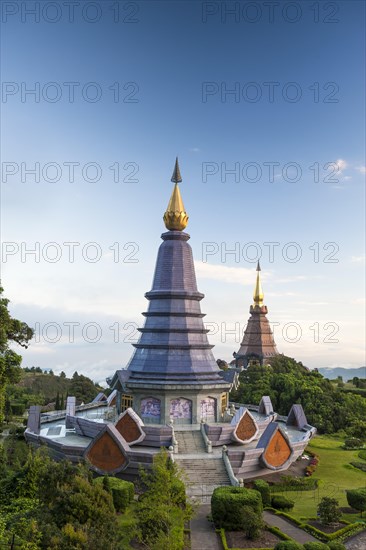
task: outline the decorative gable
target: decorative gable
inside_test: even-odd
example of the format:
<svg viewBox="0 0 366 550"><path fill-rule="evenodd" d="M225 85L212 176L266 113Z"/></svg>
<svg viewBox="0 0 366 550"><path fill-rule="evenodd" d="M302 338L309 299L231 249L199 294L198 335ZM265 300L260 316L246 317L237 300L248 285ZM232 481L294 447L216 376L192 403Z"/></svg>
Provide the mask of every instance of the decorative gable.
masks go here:
<svg viewBox="0 0 366 550"><path fill-rule="evenodd" d="M287 419L287 425L294 426L301 430L307 423L307 421L302 405L298 404L294 404L291 408Z"/></svg>
<svg viewBox="0 0 366 550"><path fill-rule="evenodd" d="M234 430L232 434L232 438L239 443L248 443L255 439L258 434L258 426L255 420L249 410L244 407L240 407L239 411L235 415L231 422L231 424L235 426Z"/></svg>
<svg viewBox="0 0 366 550"><path fill-rule="evenodd" d="M125 440L127 442L132 445L140 442L144 439L146 434L142 429L143 423L141 419L137 414L132 408L127 408L120 416L116 423L115 422L115 427L117 430Z"/></svg>
<svg viewBox="0 0 366 550"><path fill-rule="evenodd" d="M273 414L273 406L271 400L269 396L263 396L260 401L259 406L258 412L267 416Z"/></svg>
<svg viewBox="0 0 366 550"><path fill-rule="evenodd" d="M258 443L257 448L265 448L260 458L263 466L270 469L275 470L282 469L288 467L293 454L293 450L290 442L286 434L281 429L278 423L272 422L267 426Z"/></svg>
<svg viewBox="0 0 366 550"><path fill-rule="evenodd" d="M127 467L129 461L128 454L129 446L114 426L110 424L107 424L104 430L98 434L86 449L84 456L94 469L100 473L116 473L121 471Z"/></svg>

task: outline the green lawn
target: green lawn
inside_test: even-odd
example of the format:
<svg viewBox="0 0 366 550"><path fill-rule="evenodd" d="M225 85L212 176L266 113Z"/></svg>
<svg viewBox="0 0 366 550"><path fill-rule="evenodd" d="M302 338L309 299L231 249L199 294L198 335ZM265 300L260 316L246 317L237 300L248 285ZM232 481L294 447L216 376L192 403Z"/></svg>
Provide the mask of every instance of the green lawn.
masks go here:
<svg viewBox="0 0 366 550"><path fill-rule="evenodd" d="M364 487L366 484L366 474L348 465L352 460L361 461L358 457L358 451L347 451L342 448L343 441L334 437L317 435L310 443L308 448L317 454L320 459L318 466L312 477L320 480L318 488L312 491L295 492L293 491L284 493L289 498L295 501L295 505L290 514L296 517L315 517L317 506L322 497L327 496L338 499L340 507L348 506L345 491L346 489ZM362 518L357 514L347 514L342 517L350 521L355 521Z"/></svg>

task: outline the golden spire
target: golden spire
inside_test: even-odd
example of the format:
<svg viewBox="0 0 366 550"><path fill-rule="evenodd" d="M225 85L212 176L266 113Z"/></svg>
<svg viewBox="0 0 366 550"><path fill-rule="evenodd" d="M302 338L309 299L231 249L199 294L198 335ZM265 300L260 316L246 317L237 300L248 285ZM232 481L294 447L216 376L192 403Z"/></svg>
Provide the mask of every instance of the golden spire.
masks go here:
<svg viewBox="0 0 366 550"><path fill-rule="evenodd" d="M261 284L260 277L260 272L261 270L260 265L258 260L256 272L257 270L257 273L256 284L253 296L254 302L254 306L259 306L260 308L263 304L264 296Z"/></svg>
<svg viewBox="0 0 366 550"><path fill-rule="evenodd" d="M166 212L164 214L163 218L165 225L168 230L176 230L180 231L184 230L188 223L188 216L184 208L183 200L182 199L179 188L178 183L182 181L178 162L178 158L176 158L175 166L171 180L175 185L171 196L169 202Z"/></svg>

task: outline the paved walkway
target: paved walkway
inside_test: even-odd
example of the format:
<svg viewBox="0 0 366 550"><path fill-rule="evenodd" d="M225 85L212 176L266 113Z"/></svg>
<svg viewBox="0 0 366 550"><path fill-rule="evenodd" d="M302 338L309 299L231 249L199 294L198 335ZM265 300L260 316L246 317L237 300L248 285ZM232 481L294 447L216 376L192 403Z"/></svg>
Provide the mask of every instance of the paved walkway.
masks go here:
<svg viewBox="0 0 366 550"><path fill-rule="evenodd" d="M278 527L281 531L289 536L299 543L303 544L307 542L319 542L319 540L304 531L285 519L270 512L264 510L263 515L264 521L269 525Z"/></svg>
<svg viewBox="0 0 366 550"><path fill-rule="evenodd" d="M343 543L345 546L347 550L364 550L366 547L366 531L364 531L352 537Z"/></svg>
<svg viewBox="0 0 366 550"><path fill-rule="evenodd" d="M194 517L190 522L191 534L191 550L222 550L222 546L219 537L215 531L213 524L207 520L207 515L211 513L211 508L210 504L204 504L199 507Z"/></svg>

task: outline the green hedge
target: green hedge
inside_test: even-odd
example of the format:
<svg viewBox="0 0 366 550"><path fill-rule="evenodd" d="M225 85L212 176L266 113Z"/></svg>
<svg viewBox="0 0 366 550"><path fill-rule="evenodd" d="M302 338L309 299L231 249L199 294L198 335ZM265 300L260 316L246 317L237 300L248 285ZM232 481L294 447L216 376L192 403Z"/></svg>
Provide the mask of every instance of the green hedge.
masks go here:
<svg viewBox="0 0 366 550"><path fill-rule="evenodd" d="M345 546L341 542L335 541L331 541L327 543L327 544L330 550L346 550Z"/></svg>
<svg viewBox="0 0 366 550"><path fill-rule="evenodd" d="M363 523L349 523L344 527L333 533L329 534L323 532L311 525L302 522L296 518L287 513L280 511L270 507L267 507L266 510L274 513L289 520L300 528L317 538L323 542L327 543L331 541L336 541L340 542L344 540L352 535L357 533L361 531L366 528L366 525Z"/></svg>
<svg viewBox="0 0 366 550"><path fill-rule="evenodd" d="M307 477L299 478L292 478L289 476L283 476L280 482L270 486L271 493L274 493L286 491L307 491L316 489L318 485L318 481L319 480Z"/></svg>
<svg viewBox="0 0 366 550"><path fill-rule="evenodd" d="M329 548L325 543L321 542L308 542L303 545L305 550L329 550Z"/></svg>
<svg viewBox="0 0 366 550"><path fill-rule="evenodd" d="M351 462L350 464L354 467L364 472L366 472L366 463L362 462Z"/></svg>
<svg viewBox="0 0 366 550"><path fill-rule="evenodd" d="M360 450L358 454L358 457L363 460L366 460L366 449L362 450Z"/></svg>
<svg viewBox="0 0 366 550"><path fill-rule="evenodd" d="M281 541L275 545L274 550L302 550L304 549L303 545L300 544L295 541Z"/></svg>
<svg viewBox="0 0 366 550"><path fill-rule="evenodd" d="M134 498L134 484L130 482L114 477L108 475L108 484L110 488L112 494L114 506L117 512L123 512ZM95 479L95 482L99 484L103 484L103 477L99 477Z"/></svg>
<svg viewBox="0 0 366 550"><path fill-rule="evenodd" d="M261 494L256 490L237 487L226 486L217 488L214 491L211 498L211 508L212 518L216 527L231 530L238 530L242 529L242 525L243 515L242 511L244 507L249 507L260 519L261 517L263 508Z"/></svg>
<svg viewBox="0 0 366 550"><path fill-rule="evenodd" d="M253 481L253 486L254 490L256 490L261 494L263 506L267 506L271 504L271 497L269 484L265 481L260 479Z"/></svg>
<svg viewBox="0 0 366 550"><path fill-rule="evenodd" d="M281 529L275 526L267 526L267 530L273 534L284 540L288 541L288 540L292 541L293 540L290 536L285 533L281 531Z"/></svg>
<svg viewBox="0 0 366 550"><path fill-rule="evenodd" d="M272 507L278 510L289 510L293 508L295 503L291 500L281 495L273 495L271 499L271 503Z"/></svg>

